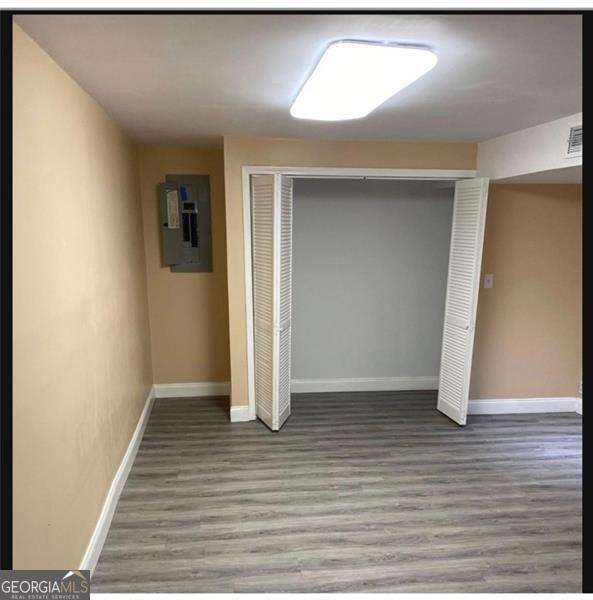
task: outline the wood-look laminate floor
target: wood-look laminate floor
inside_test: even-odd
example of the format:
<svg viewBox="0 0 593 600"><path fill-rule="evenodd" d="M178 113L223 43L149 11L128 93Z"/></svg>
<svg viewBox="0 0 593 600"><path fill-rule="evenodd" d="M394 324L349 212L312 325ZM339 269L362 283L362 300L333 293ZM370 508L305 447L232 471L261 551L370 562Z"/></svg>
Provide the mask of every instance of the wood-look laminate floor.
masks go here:
<svg viewBox="0 0 593 600"><path fill-rule="evenodd" d="M581 592L581 417L575 414L542 414L470 416L468 425L462 429L435 410L435 392L378 393L306 394L293 396L293 414L281 432L272 433L260 422L231 424L228 419L228 400L216 398L157 400L136 459L118 506L92 582L92 592L326 592L330 591L425 592Z"/></svg>

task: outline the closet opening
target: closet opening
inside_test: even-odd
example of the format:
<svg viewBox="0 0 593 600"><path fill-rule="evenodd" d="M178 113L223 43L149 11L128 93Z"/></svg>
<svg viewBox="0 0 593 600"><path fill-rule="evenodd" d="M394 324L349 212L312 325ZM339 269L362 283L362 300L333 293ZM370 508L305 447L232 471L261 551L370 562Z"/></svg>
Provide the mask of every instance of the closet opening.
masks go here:
<svg viewBox="0 0 593 600"><path fill-rule="evenodd" d="M383 179L300 179L293 181L291 387L292 394L327 392L437 390L438 382L454 192L454 182Z"/></svg>
<svg viewBox="0 0 593 600"><path fill-rule="evenodd" d="M465 425L487 193L488 180L456 175L447 177L331 176L275 173L249 173L246 239L251 265L246 265L247 293L251 301L248 310L248 354L250 385L250 411L276 432L291 413L291 394L364 391L368 393L439 389L436 407L460 425Z"/></svg>

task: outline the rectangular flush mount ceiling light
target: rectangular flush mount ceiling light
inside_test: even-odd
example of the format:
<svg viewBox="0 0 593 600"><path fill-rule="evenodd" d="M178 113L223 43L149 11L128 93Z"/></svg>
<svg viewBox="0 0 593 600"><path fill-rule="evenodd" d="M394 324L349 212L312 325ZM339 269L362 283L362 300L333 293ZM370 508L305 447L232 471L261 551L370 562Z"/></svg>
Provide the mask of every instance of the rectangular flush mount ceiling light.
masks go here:
<svg viewBox="0 0 593 600"><path fill-rule="evenodd" d="M437 56L428 49L395 44L348 40L343 40L331 44L326 50L313 72L300 91L290 110L292 117L304 119L335 121L360 118L365 116L385 101L432 69L437 63Z"/></svg>

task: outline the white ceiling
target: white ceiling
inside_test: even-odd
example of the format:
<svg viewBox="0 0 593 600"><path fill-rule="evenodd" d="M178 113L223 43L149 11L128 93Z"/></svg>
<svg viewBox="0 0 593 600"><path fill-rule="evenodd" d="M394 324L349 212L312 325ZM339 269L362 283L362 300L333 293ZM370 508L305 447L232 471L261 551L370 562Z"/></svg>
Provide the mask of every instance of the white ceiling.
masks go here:
<svg viewBox="0 0 593 600"><path fill-rule="evenodd" d="M344 139L420 139L462 141L481 141L581 111L582 62L581 16L577 15L220 15L62 15L18 15L15 20L138 141L220 144L223 134ZM295 120L288 109L305 79L331 40L350 38L426 44L435 49L440 61L430 73L392 98L365 119L327 123Z"/></svg>

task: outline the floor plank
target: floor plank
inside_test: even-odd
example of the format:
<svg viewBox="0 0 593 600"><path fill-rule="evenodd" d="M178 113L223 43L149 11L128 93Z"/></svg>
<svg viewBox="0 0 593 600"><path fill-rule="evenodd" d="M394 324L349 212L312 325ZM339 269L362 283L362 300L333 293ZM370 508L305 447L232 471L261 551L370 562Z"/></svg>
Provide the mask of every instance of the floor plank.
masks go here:
<svg viewBox="0 0 593 600"><path fill-rule="evenodd" d="M157 400L118 506L92 582L95 592L581 592L581 417L573 413L470 416L468 426L461 428L435 410L435 392L355 392L293 395L293 414L281 432L271 433L261 422L229 423L227 398Z"/></svg>

